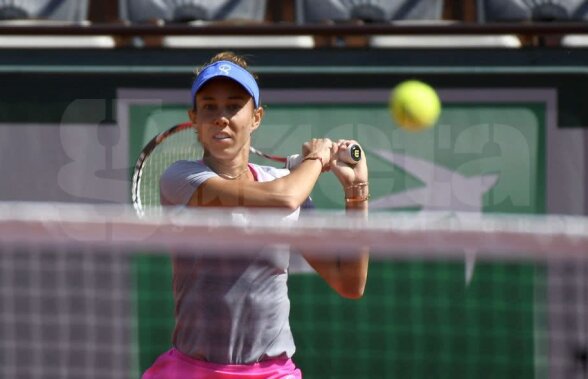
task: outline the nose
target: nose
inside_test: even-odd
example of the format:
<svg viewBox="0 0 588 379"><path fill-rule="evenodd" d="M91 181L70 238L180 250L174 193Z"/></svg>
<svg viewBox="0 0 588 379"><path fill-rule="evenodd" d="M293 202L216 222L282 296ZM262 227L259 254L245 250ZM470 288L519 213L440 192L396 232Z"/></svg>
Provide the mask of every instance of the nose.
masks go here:
<svg viewBox="0 0 588 379"><path fill-rule="evenodd" d="M215 117L214 124L217 126L222 128L228 125L229 123L229 119L225 113L224 112L217 114L217 117Z"/></svg>

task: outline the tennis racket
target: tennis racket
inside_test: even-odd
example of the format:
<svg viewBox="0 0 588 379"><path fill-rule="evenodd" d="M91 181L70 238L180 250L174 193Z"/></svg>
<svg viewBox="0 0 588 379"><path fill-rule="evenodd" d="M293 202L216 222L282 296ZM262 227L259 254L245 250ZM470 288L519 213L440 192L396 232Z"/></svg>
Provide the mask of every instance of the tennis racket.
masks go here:
<svg viewBox="0 0 588 379"><path fill-rule="evenodd" d="M196 160L202 158L203 150L195 135L191 122L186 122L174 126L151 139L142 150L135 165L132 181L131 195L133 205L138 214L142 216L147 208L160 208L159 182L161 174L173 163L180 160ZM297 154L286 157L267 154L250 146L250 152L270 160L283 163L286 168L293 169L302 162L303 156ZM338 158L350 164L354 164L360 161L362 157L362 149L357 145L352 145L347 154Z"/></svg>

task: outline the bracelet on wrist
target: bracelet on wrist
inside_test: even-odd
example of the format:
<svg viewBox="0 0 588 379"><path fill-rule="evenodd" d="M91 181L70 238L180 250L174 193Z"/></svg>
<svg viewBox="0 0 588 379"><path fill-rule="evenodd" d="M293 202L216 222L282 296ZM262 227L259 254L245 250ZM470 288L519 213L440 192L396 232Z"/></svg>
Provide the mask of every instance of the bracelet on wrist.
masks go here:
<svg viewBox="0 0 588 379"><path fill-rule="evenodd" d="M345 187L345 189L355 189L367 187L369 184L369 182L359 182L361 183L356 183Z"/></svg>
<svg viewBox="0 0 588 379"><path fill-rule="evenodd" d="M322 159L322 157L318 156L307 156L303 158L302 162L309 160L317 160L319 161L321 165L321 169L324 168L324 163Z"/></svg>
<svg viewBox="0 0 588 379"><path fill-rule="evenodd" d="M359 182L361 183L356 183L352 185L346 186L344 190L346 202L356 202L367 201L369 198L369 193L368 182Z"/></svg>
<svg viewBox="0 0 588 379"><path fill-rule="evenodd" d="M346 204L354 203L365 202L369 200L370 196L370 194L367 194L367 195L360 197L347 198L346 196L345 200Z"/></svg>

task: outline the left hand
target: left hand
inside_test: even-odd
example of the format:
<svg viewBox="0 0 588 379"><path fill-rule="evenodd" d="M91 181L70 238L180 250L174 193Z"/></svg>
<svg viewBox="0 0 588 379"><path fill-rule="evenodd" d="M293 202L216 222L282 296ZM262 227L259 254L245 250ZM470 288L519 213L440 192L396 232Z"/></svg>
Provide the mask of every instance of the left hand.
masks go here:
<svg viewBox="0 0 588 379"><path fill-rule="evenodd" d="M365 154L362 154L362 159L354 165L351 165L343 161L338 160L337 158L339 154L347 154L347 151L351 145L358 144L357 141L351 140L338 140L333 144L331 157L333 158L330 163L330 169L336 176L344 188L355 184L368 182L368 171L367 162Z"/></svg>

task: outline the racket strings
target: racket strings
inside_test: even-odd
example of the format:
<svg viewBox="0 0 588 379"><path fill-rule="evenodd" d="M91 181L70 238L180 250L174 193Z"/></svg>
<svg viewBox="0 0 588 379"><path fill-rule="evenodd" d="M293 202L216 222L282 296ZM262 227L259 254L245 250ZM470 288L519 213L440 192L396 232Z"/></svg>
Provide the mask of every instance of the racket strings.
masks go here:
<svg viewBox="0 0 588 379"><path fill-rule="evenodd" d="M165 170L176 161L185 160L197 160L202 158L202 149L196 138L192 129L186 129L167 136L151 153L145 161L142 169L141 182L139 188L139 199L144 208L160 208L160 203L159 179Z"/></svg>
<svg viewBox="0 0 588 379"><path fill-rule="evenodd" d="M133 177L132 190L133 204L138 213L143 216L145 213L156 214L161 210L159 182L161 176L169 166L178 161L185 160L198 160L203 158L203 149L198 141L197 132L190 123L179 124L156 136L147 144L139 158ZM284 163L288 161L286 157L268 154L251 147L251 153L273 161Z"/></svg>

